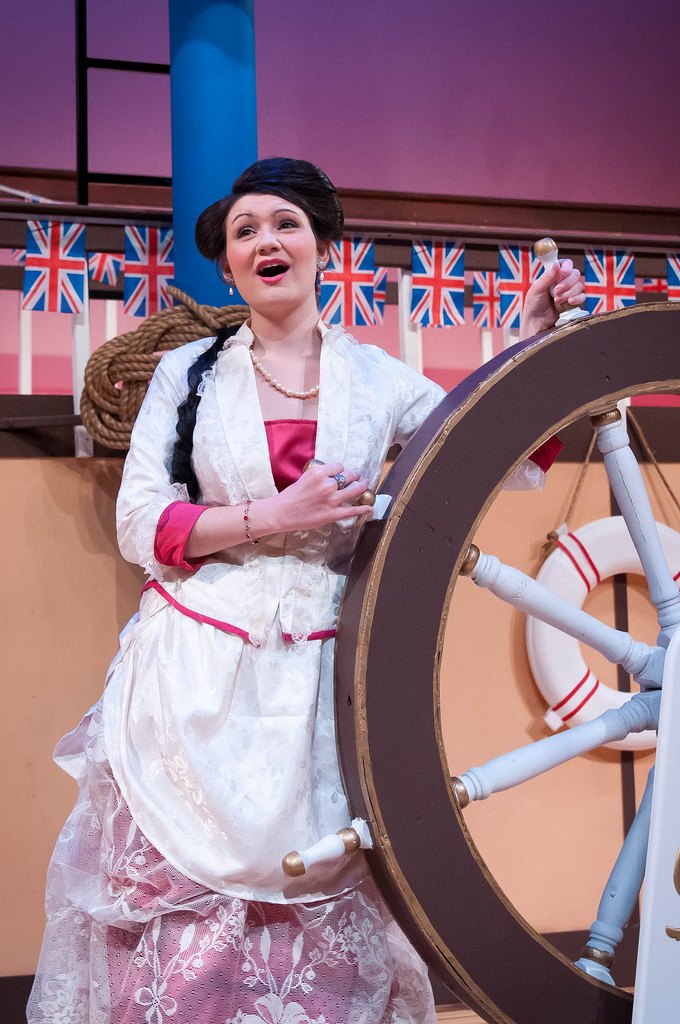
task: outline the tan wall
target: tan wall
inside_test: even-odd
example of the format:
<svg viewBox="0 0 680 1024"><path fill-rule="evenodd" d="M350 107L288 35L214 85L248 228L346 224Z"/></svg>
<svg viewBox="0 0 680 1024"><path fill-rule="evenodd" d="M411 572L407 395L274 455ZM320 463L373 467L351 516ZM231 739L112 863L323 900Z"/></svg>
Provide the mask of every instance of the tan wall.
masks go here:
<svg viewBox="0 0 680 1024"><path fill-rule="evenodd" d="M118 460L0 459L0 520L3 525L3 572L7 582L0 595L2 631L2 715L0 719L0 756L1 800L0 853L3 916L0 943L0 975L34 973L44 922L44 878L53 843L78 793L75 782L52 763L51 752L60 736L72 728L101 693L106 667L115 653L117 632L137 608L143 572L123 561L115 546L114 505L122 467Z"/></svg>
<svg viewBox="0 0 680 1024"><path fill-rule="evenodd" d="M34 972L42 933L44 876L55 838L76 797L76 784L50 761L57 738L74 726L100 694L107 665L116 650L116 634L136 609L143 573L120 558L114 541L114 505L121 464L111 460L0 460L0 504L3 526L3 566L7 583L0 598L3 637L0 766L0 850L3 921L0 951L0 976ZM622 837L618 755L600 751L516 790L472 807L465 813L484 858L520 911L540 930L585 928L593 918L601 889ZM545 707L530 677L523 646L522 617L467 581L460 581L453 599L442 676L442 724L453 773L546 733L541 720ZM479 545L522 568L533 570L543 535L560 523L578 467L560 464L553 469L544 495L502 493L479 532ZM574 525L608 514L608 500L601 467L592 467ZM633 592L631 626L638 637L651 640L655 631L643 596ZM611 620L611 595L604 584L591 598L589 607ZM680 466L667 469L680 490ZM639 772L645 771L651 756L640 756ZM599 673L601 665L588 653L588 661Z"/></svg>

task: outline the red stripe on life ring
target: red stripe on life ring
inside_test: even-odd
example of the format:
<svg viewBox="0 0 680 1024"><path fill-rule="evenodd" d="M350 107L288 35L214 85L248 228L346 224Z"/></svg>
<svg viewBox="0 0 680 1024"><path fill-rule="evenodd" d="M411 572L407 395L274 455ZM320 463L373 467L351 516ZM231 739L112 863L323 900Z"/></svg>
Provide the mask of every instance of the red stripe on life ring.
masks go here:
<svg viewBox="0 0 680 1024"><path fill-rule="evenodd" d="M591 568L596 578L596 585L601 583L600 575L595 565L588 552L579 538L572 533L568 534L577 545L578 545Z"/></svg>
<svg viewBox="0 0 680 1024"><path fill-rule="evenodd" d="M575 709L565 716L563 718L563 722L566 722L581 710L594 694L600 684L599 679L596 679L594 687L592 689L583 700Z"/></svg>
<svg viewBox="0 0 680 1024"><path fill-rule="evenodd" d="M558 547L568 556L582 579L587 589L589 594L592 589L588 580L577 561L567 547L559 540L557 542Z"/></svg>
<svg viewBox="0 0 680 1024"><path fill-rule="evenodd" d="M590 674L590 669L587 669L585 674L581 680L577 684L559 703L553 706L550 710L557 711L567 703L576 693L585 682Z"/></svg>

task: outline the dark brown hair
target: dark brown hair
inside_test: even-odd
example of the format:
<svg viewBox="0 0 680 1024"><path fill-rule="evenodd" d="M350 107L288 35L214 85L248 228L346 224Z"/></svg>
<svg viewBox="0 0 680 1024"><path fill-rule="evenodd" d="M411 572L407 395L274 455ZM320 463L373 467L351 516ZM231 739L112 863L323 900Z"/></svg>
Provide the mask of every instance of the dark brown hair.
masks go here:
<svg viewBox="0 0 680 1024"><path fill-rule="evenodd" d="M344 218L335 188L325 173L308 161L277 157L258 161L245 170L235 181L230 194L209 206L199 217L196 226L196 243L200 253L211 261L219 262L224 256L226 249L225 222L230 209L239 197L251 194L264 194L275 195L299 207L308 215L316 240L327 243L342 238Z"/></svg>
<svg viewBox="0 0 680 1024"><path fill-rule="evenodd" d="M199 216L196 226L196 244L202 255L219 265L226 252L225 220L233 203L241 196L255 193L276 195L302 209L308 216L317 241L327 243L341 239L344 219L335 188L324 172L308 161L285 158L272 158L255 162L234 181L231 194L212 204ZM238 328L234 327L218 331L215 342L189 367L187 377L189 392L184 402L178 407L177 436L172 456L171 477L173 482L184 483L193 502L197 501L200 491L192 463L193 437L200 400L199 387L204 373L212 368L226 341Z"/></svg>

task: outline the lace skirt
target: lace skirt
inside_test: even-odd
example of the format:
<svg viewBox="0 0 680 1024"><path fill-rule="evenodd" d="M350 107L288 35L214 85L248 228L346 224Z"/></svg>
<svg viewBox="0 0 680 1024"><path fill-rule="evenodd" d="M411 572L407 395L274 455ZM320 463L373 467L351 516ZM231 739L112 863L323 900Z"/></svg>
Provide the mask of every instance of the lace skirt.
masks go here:
<svg viewBox="0 0 680 1024"><path fill-rule="evenodd" d="M436 1024L433 999L425 967L392 918L371 878L333 900L311 904L274 904L253 902L218 894L187 878L164 859L136 826L114 780L103 749L100 711L95 707L87 731L79 799L59 837L48 873L46 905L48 920L35 982L26 1013L30 1024L244 1024Z"/></svg>

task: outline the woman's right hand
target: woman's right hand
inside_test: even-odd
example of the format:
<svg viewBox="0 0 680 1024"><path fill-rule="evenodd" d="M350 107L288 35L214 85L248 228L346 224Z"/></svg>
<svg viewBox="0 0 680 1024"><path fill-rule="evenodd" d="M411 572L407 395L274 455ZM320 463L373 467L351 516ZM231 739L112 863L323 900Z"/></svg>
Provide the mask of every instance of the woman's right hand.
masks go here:
<svg viewBox="0 0 680 1024"><path fill-rule="evenodd" d="M371 512L371 506L352 504L369 485L368 479L360 477L356 471L346 469L340 462L311 466L299 479L272 498L253 501L250 511L251 528L258 532L275 533L314 529L339 520L364 516ZM348 485L340 490L335 477L341 473Z"/></svg>
<svg viewBox="0 0 680 1024"><path fill-rule="evenodd" d="M370 505L355 506L351 504L368 486L368 480L352 470L345 470L341 463L312 466L295 482L273 497L253 500L248 509L248 530L251 540L256 542L264 536L288 532L313 529L345 518L357 518L368 515L372 510ZM234 506L219 506L206 508L196 521L186 543L185 558L195 560L225 549L242 544L248 539L244 522L244 504ZM340 473L345 477L348 486L339 490L335 476Z"/></svg>

